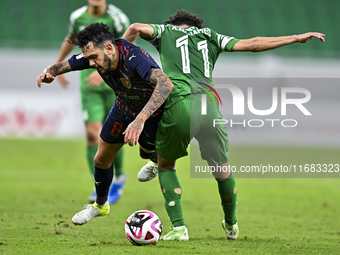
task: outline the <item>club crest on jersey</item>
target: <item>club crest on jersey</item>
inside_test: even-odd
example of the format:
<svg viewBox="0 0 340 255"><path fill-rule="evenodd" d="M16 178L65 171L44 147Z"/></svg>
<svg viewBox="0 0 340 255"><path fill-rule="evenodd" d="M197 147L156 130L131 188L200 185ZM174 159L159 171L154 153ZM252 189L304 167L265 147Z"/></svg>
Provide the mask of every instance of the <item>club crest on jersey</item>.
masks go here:
<svg viewBox="0 0 340 255"><path fill-rule="evenodd" d="M129 80L130 79L124 78L120 78L120 79L124 86L128 88L129 90L131 88L131 84Z"/></svg>

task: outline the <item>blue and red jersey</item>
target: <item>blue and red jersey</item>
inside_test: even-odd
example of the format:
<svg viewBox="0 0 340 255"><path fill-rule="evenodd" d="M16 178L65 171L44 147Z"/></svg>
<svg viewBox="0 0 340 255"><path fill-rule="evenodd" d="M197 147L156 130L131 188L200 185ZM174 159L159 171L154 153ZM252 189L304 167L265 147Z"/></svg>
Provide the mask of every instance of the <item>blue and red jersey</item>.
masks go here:
<svg viewBox="0 0 340 255"><path fill-rule="evenodd" d="M160 68L148 53L141 48L123 39L117 39L115 42L118 48L119 54L119 62L115 71L110 71L108 75L104 76L99 73L104 80L116 93L116 98L115 105L126 115L133 118L142 110L149 100L156 86L150 82L150 73L152 68ZM82 54L73 55L68 61L73 71L93 68L89 65L89 61L82 56ZM162 106L150 117L159 117L162 113L164 107Z"/></svg>

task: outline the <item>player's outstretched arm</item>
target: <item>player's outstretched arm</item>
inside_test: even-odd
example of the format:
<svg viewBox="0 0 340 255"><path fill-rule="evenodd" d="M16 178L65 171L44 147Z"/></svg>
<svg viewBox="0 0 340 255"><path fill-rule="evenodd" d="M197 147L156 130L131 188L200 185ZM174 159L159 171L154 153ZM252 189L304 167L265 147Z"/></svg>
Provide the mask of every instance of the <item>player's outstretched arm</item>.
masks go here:
<svg viewBox="0 0 340 255"><path fill-rule="evenodd" d="M52 65L48 67L44 70L42 74L40 74L37 78L37 84L40 88L42 84L43 83L49 83L53 82L53 81L57 75L58 75L72 71L71 67L68 61L64 61Z"/></svg>
<svg viewBox="0 0 340 255"><path fill-rule="evenodd" d="M138 23L134 23L126 30L122 38L131 42L134 42L139 35L142 38L149 38L153 36L154 32L154 30L152 26L147 24Z"/></svg>
<svg viewBox="0 0 340 255"><path fill-rule="evenodd" d="M315 32L303 33L305 34L287 36L277 37L257 37L249 39L240 40L232 47L232 51L246 51L259 52L274 49L283 46L298 42L302 43L306 43L314 37L319 39L323 42L325 41L324 37L325 35L321 33Z"/></svg>
<svg viewBox="0 0 340 255"><path fill-rule="evenodd" d="M156 86L148 102L141 111L136 118L127 128L123 134L125 135L124 142L129 144L131 147L137 144L139 137L143 129L145 121L163 104L170 94L174 86L173 84L164 72L158 68L152 68L150 75L150 82Z"/></svg>

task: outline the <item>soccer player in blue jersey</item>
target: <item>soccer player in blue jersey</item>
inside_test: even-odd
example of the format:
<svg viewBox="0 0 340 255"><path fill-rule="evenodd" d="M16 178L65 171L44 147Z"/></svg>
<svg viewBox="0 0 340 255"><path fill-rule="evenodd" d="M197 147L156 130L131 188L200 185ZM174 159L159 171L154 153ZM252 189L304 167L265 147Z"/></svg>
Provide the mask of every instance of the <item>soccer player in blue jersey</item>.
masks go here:
<svg viewBox="0 0 340 255"><path fill-rule="evenodd" d="M95 68L104 80L116 92L116 99L110 113L104 123L100 136L98 150L94 159L95 171L94 175L97 198L94 204L86 205L85 209L76 214L72 219L73 223L77 225L85 224L94 217L109 214L110 207L107 201L109 189L113 176L112 163L117 153L124 143L136 145L137 141L143 149L142 156L151 159L155 154L155 137L157 126L163 111L163 104L173 88L172 83L146 51L123 39L115 39L108 26L102 23L94 23L74 35L68 40L81 48L83 54L75 55L66 61L54 64L48 67L37 78L37 83L40 88L43 83L51 83L57 75L72 71Z"/></svg>
<svg viewBox="0 0 340 255"><path fill-rule="evenodd" d="M82 115L86 131L86 157L92 179L95 171L93 159L97 151L98 147L99 136L103 123L111 108L112 103L115 99L115 93L111 88L107 86L101 77L95 69L87 69L80 72L79 77L79 87L80 91ZM87 26L93 23L101 22L109 26L111 31L116 38L120 38L129 25L129 18L120 9L104 0L87 0L87 5L77 9L71 13L69 23L69 31L68 36L80 31ZM126 181L126 177L124 172L123 155L123 150L120 150L115 159L113 164L114 168L114 177L113 182L110 188L108 200L110 204L115 203L120 198ZM66 39L62 44L56 62L60 62L66 59L66 56L74 49L75 45L71 44ZM64 89L68 87L68 81L64 75L58 75L57 79ZM94 202L97 194L94 191L89 197L90 204Z"/></svg>

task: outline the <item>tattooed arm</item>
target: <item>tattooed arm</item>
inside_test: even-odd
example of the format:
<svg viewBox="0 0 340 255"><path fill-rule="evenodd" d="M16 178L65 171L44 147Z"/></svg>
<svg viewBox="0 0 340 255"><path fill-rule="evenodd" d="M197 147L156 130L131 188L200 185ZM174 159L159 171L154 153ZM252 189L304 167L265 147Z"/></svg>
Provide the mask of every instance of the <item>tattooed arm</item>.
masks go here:
<svg viewBox="0 0 340 255"><path fill-rule="evenodd" d="M44 70L42 74L40 74L37 78L37 84L40 88L42 84L43 83L51 83L55 78L58 75L72 71L71 67L68 61L64 61L52 65L48 67Z"/></svg>
<svg viewBox="0 0 340 255"><path fill-rule="evenodd" d="M153 93L148 102L144 107L140 113L138 115L136 119L138 119L145 122L165 101L169 95L172 90L174 86L173 84L167 76L163 71L157 68L152 68L150 75L150 82L155 85L155 88Z"/></svg>
<svg viewBox="0 0 340 255"><path fill-rule="evenodd" d="M136 118L127 128L123 134L125 134L124 142L129 144L131 146L136 145L138 141L140 135L143 129L145 121L163 104L169 95L172 90L174 86L170 79L165 75L163 71L157 68L152 68L150 75L150 82L155 85L154 91L148 102L141 111Z"/></svg>

